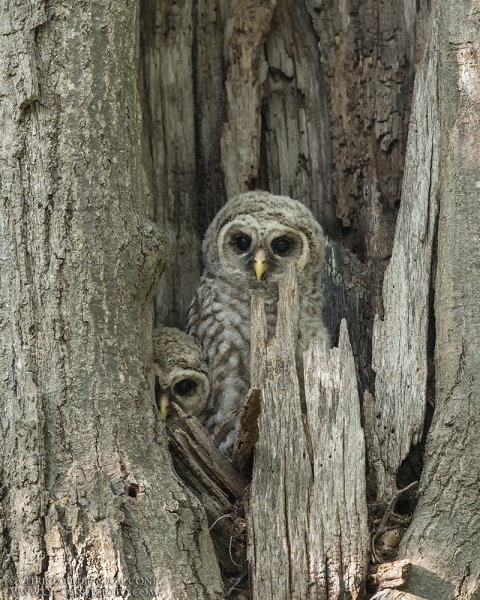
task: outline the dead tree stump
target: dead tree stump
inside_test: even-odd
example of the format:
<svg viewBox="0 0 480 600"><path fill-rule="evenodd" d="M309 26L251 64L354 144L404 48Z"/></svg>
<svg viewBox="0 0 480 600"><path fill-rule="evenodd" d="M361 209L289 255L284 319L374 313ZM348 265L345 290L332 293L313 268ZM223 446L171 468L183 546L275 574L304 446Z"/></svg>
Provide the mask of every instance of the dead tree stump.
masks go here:
<svg viewBox="0 0 480 600"><path fill-rule="evenodd" d="M307 414L302 414L295 359L298 322L298 300L295 274L290 272L281 288L275 337L267 342L263 300L252 297L252 357L264 357L266 362L252 360L252 382L262 390L262 409L259 421L259 440L256 444L248 521L248 556L250 563L253 600L285 600L318 598L323 600L355 599L363 596L369 547L365 485L365 445L361 425L356 373L346 325L342 323L339 347L329 350L323 342L315 339L305 357L305 383Z"/></svg>

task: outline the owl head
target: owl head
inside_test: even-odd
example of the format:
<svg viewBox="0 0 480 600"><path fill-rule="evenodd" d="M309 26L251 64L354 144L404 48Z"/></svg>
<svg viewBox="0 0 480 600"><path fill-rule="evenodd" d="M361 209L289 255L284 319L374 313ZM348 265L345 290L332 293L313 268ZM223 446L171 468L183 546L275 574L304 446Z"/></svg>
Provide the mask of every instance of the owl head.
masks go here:
<svg viewBox="0 0 480 600"><path fill-rule="evenodd" d="M242 194L232 199L219 211L206 232L202 248L205 267L211 273L259 295L268 295L278 289L279 280L284 276L288 263L294 262L300 281L303 273L312 276L320 272L323 263L325 240L322 229L308 208L301 203L288 197L278 196L262 191L255 191Z"/></svg>
<svg viewBox="0 0 480 600"><path fill-rule="evenodd" d="M159 389L158 402L159 408L163 418L167 415L170 402L175 402L187 413L198 417L205 409L210 392L210 384L208 367L202 358L201 349L192 337L177 329L165 327L153 331L153 354L154 370L158 380Z"/></svg>

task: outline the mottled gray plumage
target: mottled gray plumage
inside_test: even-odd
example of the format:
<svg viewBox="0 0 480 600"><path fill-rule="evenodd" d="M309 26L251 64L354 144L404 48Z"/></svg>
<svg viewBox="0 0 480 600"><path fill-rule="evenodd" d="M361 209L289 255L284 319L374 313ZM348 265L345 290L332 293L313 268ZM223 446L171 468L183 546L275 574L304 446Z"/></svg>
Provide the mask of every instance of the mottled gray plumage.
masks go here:
<svg viewBox="0 0 480 600"><path fill-rule="evenodd" d="M205 409L210 392L209 369L202 357L202 351L195 339L180 330L173 328L164 327L153 331L153 355L154 369L160 387L159 406L166 411L169 402L173 401L180 405L183 410L189 414L200 417Z"/></svg>
<svg viewBox="0 0 480 600"><path fill-rule="evenodd" d="M255 190L233 198L220 210L207 230L202 247L204 270L196 295L190 307L187 329L202 345L212 378L212 390L207 409L207 427L213 436L216 445L226 453L230 453L237 431L239 413L250 385L250 307L252 294L264 298L270 338L274 333L278 298L278 285L285 273L287 263L295 261L297 271L300 306L299 337L297 360L301 364L303 353L314 335L328 337L322 319L323 299L319 289L319 277L323 262L325 241L321 227L307 208L298 201ZM261 257L267 270L259 272L261 279L257 280L254 261L258 262ZM283 249L287 246L287 250L281 254L274 249Z"/></svg>

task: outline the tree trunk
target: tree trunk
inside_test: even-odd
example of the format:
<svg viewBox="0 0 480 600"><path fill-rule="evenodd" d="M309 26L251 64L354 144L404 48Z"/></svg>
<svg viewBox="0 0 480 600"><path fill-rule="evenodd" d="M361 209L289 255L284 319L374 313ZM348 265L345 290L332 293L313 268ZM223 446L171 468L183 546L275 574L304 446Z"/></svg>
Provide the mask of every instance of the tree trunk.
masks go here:
<svg viewBox="0 0 480 600"><path fill-rule="evenodd" d="M436 343L435 352L436 392L435 414L427 444L425 467L422 476L419 503L412 523L402 543L401 555L410 558L424 578L435 580L442 598L471 599L480 597L480 562L478 556L480 540L480 509L476 475L480 458L480 446L478 421L480 321L478 297L478 189L480 185L480 165L478 159L480 132L478 113L480 106L480 23L474 3L469 1L455 2L449 0L438 4L439 73L438 78L439 108L441 122L440 167L440 205L438 239L438 262L435 297ZM421 581L409 591L428 598L441 597L421 593Z"/></svg>
<svg viewBox="0 0 480 600"><path fill-rule="evenodd" d="M2 30L1 119L4 129L0 152L2 256L0 299L2 339L0 363L4 407L0 421L4 444L1 456L1 566L9 582L0 589L0 598L17 597L19 587L41 598L33 577L62 596L121 597L122 590L153 588L157 598L223 598L223 589L203 510L175 477L167 450L165 431L154 404L150 304L165 261L165 240L146 216L149 200L141 164L139 104L136 77L138 58L138 3L84 3L80 4L4 3L0 17Z"/></svg>
<svg viewBox="0 0 480 600"><path fill-rule="evenodd" d="M383 319L376 317L373 334L373 355L372 366L376 373L375 386L375 402L373 406L366 404L364 412L370 464L375 474L378 500L386 501L396 489L396 477L401 463L414 445L420 441L423 431L427 401L427 385L429 374L427 350L429 326L432 255L436 232L438 207L439 151L440 130L437 94L437 40L436 23L432 19L432 29L426 54L417 71L402 190L402 200L399 212L392 255L383 284Z"/></svg>
<svg viewBox="0 0 480 600"><path fill-rule="evenodd" d="M188 149L188 165L195 165L195 181L186 203L183 192L168 192L196 223L195 235L180 229L180 218L171 210L167 228L187 237L175 243L198 249L203 232L228 195L256 187L293 195L310 207L333 240L323 284L327 295L327 318L335 341L340 318L356 312L352 340L365 396L365 424L370 457L369 472L375 472L378 496L384 502L395 488L402 464L421 437L430 376L428 349L435 341L436 413L428 444L419 505L401 548L401 556L413 559L413 581L425 580L427 588L416 588L419 596L473 598L478 588L479 569L475 554L478 505L473 478L477 458L475 426L475 350L477 346L475 201L478 177L476 159L478 141L478 19L473 2L443 3L438 21L439 56L433 32L425 28L431 2L359 0L338 3L322 0L258 0L178 2L167 0L156 14L156 53L168 57L164 44L170 43L169 53L184 51L188 68L178 75L186 78L171 98L166 76L150 79L149 91L162 106L190 104L188 119L195 115L193 129L179 130L181 119L162 119L162 126L149 131L155 206L161 206L164 190L172 190L178 166L171 153L156 153L155 138ZM168 289L168 309L157 302L157 319L183 325L182 317L168 312L190 301L200 266L199 257L175 252L175 273L187 273L180 291L166 279L163 289ZM345 250L333 251L337 242L349 248L362 263L353 267L354 277L330 276L332 264ZM431 47L419 71L404 178L407 132L416 64L428 39ZM434 281L436 201L437 160L440 164L440 222L438 240L438 280ZM414 587L409 591L380 591L381 597L416 596ZM371 329L376 313L373 359L377 388L371 370ZM435 105L437 88L441 129L440 150ZM431 284L435 286L435 318L431 320ZM357 276L351 298L343 292ZM383 274L393 252L382 295ZM165 168L171 179L161 178ZM291 426L302 435L293 419Z"/></svg>

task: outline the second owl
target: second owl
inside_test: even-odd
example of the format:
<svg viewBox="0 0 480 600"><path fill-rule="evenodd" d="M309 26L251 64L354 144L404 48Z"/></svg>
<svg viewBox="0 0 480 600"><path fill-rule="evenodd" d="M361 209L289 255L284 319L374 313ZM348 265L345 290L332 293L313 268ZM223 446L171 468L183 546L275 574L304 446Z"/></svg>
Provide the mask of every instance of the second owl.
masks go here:
<svg viewBox="0 0 480 600"><path fill-rule="evenodd" d="M201 344L212 376L212 391L207 407L206 427L212 435L216 446L225 453L230 454L237 432L239 414L250 385L250 300L252 294L264 298L269 338L274 334L278 297L278 286L286 271L287 264L293 261L296 266L300 304L299 337L297 349L297 364L301 365L304 352L313 336L328 337L322 319L323 300L319 287L319 277L323 262L325 241L321 227L307 208L297 200L260 191L254 191L233 198L218 213L208 229L202 246L204 269L195 297L190 308L187 329Z"/></svg>

